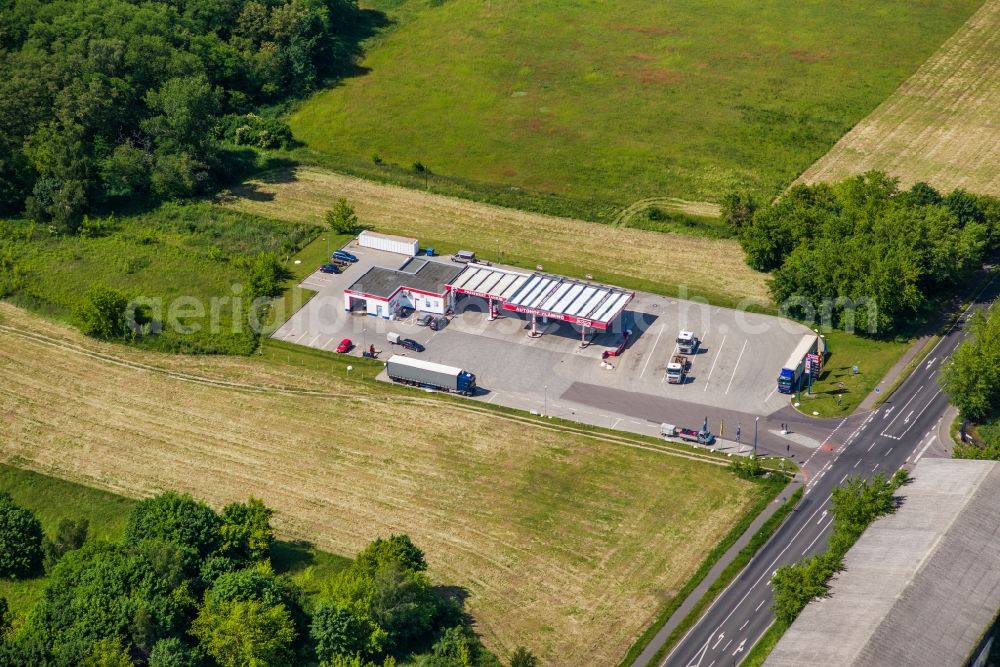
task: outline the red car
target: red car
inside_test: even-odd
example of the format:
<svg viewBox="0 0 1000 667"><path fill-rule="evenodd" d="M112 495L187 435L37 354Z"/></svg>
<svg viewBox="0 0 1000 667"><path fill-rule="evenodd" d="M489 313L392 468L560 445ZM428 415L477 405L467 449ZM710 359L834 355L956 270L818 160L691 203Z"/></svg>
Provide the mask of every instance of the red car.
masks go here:
<svg viewBox="0 0 1000 667"><path fill-rule="evenodd" d="M350 351L354 346L353 342L348 338L344 338L339 344L336 349L336 352L341 353L346 353Z"/></svg>

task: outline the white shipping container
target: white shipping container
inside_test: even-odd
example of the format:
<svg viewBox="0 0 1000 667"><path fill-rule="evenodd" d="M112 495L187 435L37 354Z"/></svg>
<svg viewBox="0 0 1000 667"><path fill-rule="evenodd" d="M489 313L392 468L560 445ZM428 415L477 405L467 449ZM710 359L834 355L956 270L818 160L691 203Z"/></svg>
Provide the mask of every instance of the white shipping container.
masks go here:
<svg viewBox="0 0 1000 667"><path fill-rule="evenodd" d="M405 237L381 234L365 230L358 237L358 242L360 246L410 256L416 256L419 251L419 243L417 239Z"/></svg>

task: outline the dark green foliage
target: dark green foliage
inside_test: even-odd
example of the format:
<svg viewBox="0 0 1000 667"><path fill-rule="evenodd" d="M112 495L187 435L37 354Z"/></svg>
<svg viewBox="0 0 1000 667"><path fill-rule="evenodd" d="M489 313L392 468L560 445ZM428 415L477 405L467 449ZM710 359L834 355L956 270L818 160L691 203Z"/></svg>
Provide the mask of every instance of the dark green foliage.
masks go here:
<svg viewBox="0 0 1000 667"><path fill-rule="evenodd" d="M324 603L318 607L313 614L310 629L310 636L315 643L316 656L322 661L331 661L335 656L375 655L382 649L377 627L368 619L356 615L346 608L333 603Z"/></svg>
<svg viewBox="0 0 1000 667"><path fill-rule="evenodd" d="M233 572L239 569L240 565L237 561L231 558L223 556L210 556L202 562L199 572L201 580L206 587L212 586L218 579L222 575Z"/></svg>
<svg viewBox="0 0 1000 667"><path fill-rule="evenodd" d="M251 497L246 503L232 503L224 507L221 514L222 522L221 530L222 540L220 551L231 558L256 561L267 558L270 548L274 541L274 532L269 522L274 512L259 499Z"/></svg>
<svg viewBox="0 0 1000 667"><path fill-rule="evenodd" d="M21 211L61 232L74 232L84 212L97 205L151 193L164 198L184 197L203 192L232 174L228 160L237 156L220 150L220 140L262 148L289 146L290 133L280 120L263 120L249 113L252 108L313 91L324 79L345 74L356 55L360 13L352 0L280 0L264 3L252 0L200 3L141 2L129 0L54 0L47 2L15 2L4 6L2 64L5 75L0 83L0 126L5 130L0 146L0 215Z"/></svg>
<svg viewBox="0 0 1000 667"><path fill-rule="evenodd" d="M4 636L10 626L9 607L6 598L0 597L0 642L2 642Z"/></svg>
<svg viewBox="0 0 1000 667"><path fill-rule="evenodd" d="M651 206L647 212L647 216L649 220L654 221L662 221L667 219L667 215L665 211L657 206Z"/></svg>
<svg viewBox="0 0 1000 667"><path fill-rule="evenodd" d="M148 667L198 667L201 663L198 653L176 637L169 637L156 642L149 654Z"/></svg>
<svg viewBox="0 0 1000 667"><path fill-rule="evenodd" d="M374 574L378 569L397 564L403 571L418 572L426 571L427 565L423 552L417 547L413 543L407 535L392 535L388 539L378 538L370 544L355 557L354 569L369 575Z"/></svg>
<svg viewBox="0 0 1000 667"><path fill-rule="evenodd" d="M42 599L28 620L28 632L42 638L46 647L54 654L82 660L94 642L104 638L114 638L133 645L144 651L149 651L157 639L182 632L195 601L188 591L189 586L184 558L178 545L148 540L132 545L121 545L95 541L65 555L53 569Z"/></svg>
<svg viewBox="0 0 1000 667"><path fill-rule="evenodd" d="M63 517L58 524L56 535L51 539L44 539L43 544L45 570L51 569L61 557L70 551L81 548L87 539L89 523L86 519L74 520Z"/></svg>
<svg viewBox="0 0 1000 667"><path fill-rule="evenodd" d="M124 542L133 544L150 539L168 541L194 550L201 558L216 550L221 541L219 532L222 520L206 503L196 500L187 494L179 494L169 491L157 496L141 501L130 513L123 538Z"/></svg>
<svg viewBox="0 0 1000 667"><path fill-rule="evenodd" d="M537 667L539 663L537 659L528 649L518 646L512 654L510 660L510 667Z"/></svg>
<svg viewBox="0 0 1000 667"><path fill-rule="evenodd" d="M82 667L134 667L127 648L121 646L118 640L112 637L108 637L99 640L93 644L82 663Z"/></svg>
<svg viewBox="0 0 1000 667"><path fill-rule="evenodd" d="M971 318L967 325L969 336L958 347L941 373L941 384L965 419L976 421L984 421L1000 413L1000 308L994 307L985 315L978 313Z"/></svg>
<svg viewBox="0 0 1000 667"><path fill-rule="evenodd" d="M943 198L929 186L918 183L908 191L899 191L898 182L877 171L834 185L796 186L775 203L758 210L748 219L745 214L754 206L734 196L726 201L725 212L741 219L740 238L750 266L759 271L773 271L771 290L773 298L789 315L872 335L890 336L924 319L929 301L949 295L978 268L994 242L993 231L1000 222L1000 211L987 204L991 200L956 191Z"/></svg>
<svg viewBox="0 0 1000 667"><path fill-rule="evenodd" d="M96 284L89 288L83 298L77 305L73 313L73 319L83 333L97 338L110 339L125 337L131 333L129 326L129 298L122 292L100 284Z"/></svg>
<svg viewBox="0 0 1000 667"><path fill-rule="evenodd" d="M42 531L41 524L31 511L17 505L9 494L0 492L0 577L20 578L36 573L42 564Z"/></svg>
<svg viewBox="0 0 1000 667"><path fill-rule="evenodd" d="M743 227L750 223L758 207L752 195L744 192L734 193L726 194L721 203L721 216L733 232L738 234Z"/></svg>

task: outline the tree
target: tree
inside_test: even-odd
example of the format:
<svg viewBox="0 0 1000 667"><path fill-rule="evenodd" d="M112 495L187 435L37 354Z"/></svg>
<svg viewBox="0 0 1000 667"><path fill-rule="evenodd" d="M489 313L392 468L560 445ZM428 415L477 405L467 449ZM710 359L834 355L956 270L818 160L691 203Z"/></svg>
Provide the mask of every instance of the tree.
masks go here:
<svg viewBox="0 0 1000 667"><path fill-rule="evenodd" d="M134 667L127 649L121 646L117 638L108 637L97 641L92 647L82 663L82 667Z"/></svg>
<svg viewBox="0 0 1000 667"><path fill-rule="evenodd" d="M742 228L750 223L758 207L752 196L747 193L737 193L733 192L724 196L720 207L722 219L727 223L732 231L739 233Z"/></svg>
<svg viewBox="0 0 1000 667"><path fill-rule="evenodd" d="M0 596L0 643L2 643L5 634L10 627L9 606L6 598Z"/></svg>
<svg viewBox="0 0 1000 667"><path fill-rule="evenodd" d="M247 292L252 299L277 296L282 290L282 283L289 273L274 253L262 252L255 255L238 257L234 263L243 275L247 288Z"/></svg>
<svg viewBox="0 0 1000 667"><path fill-rule="evenodd" d="M198 157L207 157L212 151L212 127L215 115L219 112L221 101L220 93L203 75L169 78L157 90L147 92L145 100L148 107L155 115L143 121L140 126L154 139L158 148L168 153L186 152Z"/></svg>
<svg viewBox="0 0 1000 667"><path fill-rule="evenodd" d="M220 530L222 538L220 552L232 558L246 560L259 560L267 558L275 536L270 521L274 511L264 505L262 500L252 497L245 503L232 503L224 507L221 513L222 524Z"/></svg>
<svg viewBox="0 0 1000 667"><path fill-rule="evenodd" d="M772 607L777 621L787 626L791 624L808 602L827 593L826 582L836 569L833 560L825 554L820 554L799 563L779 567L772 578L772 589L774 597Z"/></svg>
<svg viewBox="0 0 1000 667"><path fill-rule="evenodd" d="M110 339L124 336L129 333L128 323L128 313L129 299L124 293L100 284L94 284L87 291L74 310L73 317L83 334L97 338Z"/></svg>
<svg viewBox="0 0 1000 667"><path fill-rule="evenodd" d="M170 491L142 501L133 508L129 515L123 537L125 543L135 543L149 539L160 539L190 548L203 557L216 550L220 542L219 530L221 525L221 520L215 512L203 502L196 500L189 495Z"/></svg>
<svg viewBox="0 0 1000 667"><path fill-rule="evenodd" d="M971 318L968 324L969 335L956 349L941 375L942 386L966 419L974 421L986 420L1000 411L1000 309L993 307L986 317L979 312Z"/></svg>
<svg viewBox="0 0 1000 667"><path fill-rule="evenodd" d="M372 542L356 556L353 566L355 570L373 574L380 568L396 564L405 572L422 572L427 570L427 564L423 553L406 534L391 535L388 539L378 538Z"/></svg>
<svg viewBox="0 0 1000 667"><path fill-rule="evenodd" d="M28 576L38 571L42 563L42 530L40 522L30 510L18 506L9 494L0 491L0 577L18 578Z"/></svg>
<svg viewBox="0 0 1000 667"><path fill-rule="evenodd" d="M149 655L148 667L197 667L202 663L197 652L185 644L178 637L170 637L157 641Z"/></svg>
<svg viewBox="0 0 1000 667"><path fill-rule="evenodd" d="M844 484L834 489L832 493L832 505L835 523L834 530L835 539L831 539L832 550L842 556L871 523L878 517L894 512L896 508L896 501L894 494L897 486L880 473L868 481L854 476Z"/></svg>
<svg viewBox="0 0 1000 667"><path fill-rule="evenodd" d="M538 667L538 661L534 654L524 647L518 646L512 654L510 660L510 667Z"/></svg>
<svg viewBox="0 0 1000 667"><path fill-rule="evenodd" d="M316 656L322 661L331 661L336 656L359 656L370 657L381 652L385 633L369 619L358 617L348 609L335 603L323 603L314 612L310 629L310 636L315 643Z"/></svg>
<svg viewBox="0 0 1000 667"><path fill-rule="evenodd" d="M325 219L332 232L336 234L356 234L359 228L359 221L354 209L345 198L339 198L335 204L334 208L326 212Z"/></svg>
<svg viewBox="0 0 1000 667"><path fill-rule="evenodd" d="M293 664L291 648L296 636L294 626L288 610L281 604L270 606L257 601L216 602L209 597L192 624L191 634L199 639L202 649L222 667L280 667Z"/></svg>
<svg viewBox="0 0 1000 667"><path fill-rule="evenodd" d="M82 547L87 537L89 523L87 519L74 520L65 518L59 521L56 534L51 540L47 538L43 540L44 565L46 570L50 570L65 553Z"/></svg>

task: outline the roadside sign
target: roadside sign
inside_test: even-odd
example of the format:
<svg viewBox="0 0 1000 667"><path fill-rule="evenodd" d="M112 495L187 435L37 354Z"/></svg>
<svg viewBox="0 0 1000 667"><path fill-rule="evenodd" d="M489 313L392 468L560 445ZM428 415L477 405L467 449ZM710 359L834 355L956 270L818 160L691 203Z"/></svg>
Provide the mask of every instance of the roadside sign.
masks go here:
<svg viewBox="0 0 1000 667"><path fill-rule="evenodd" d="M821 369L822 364L820 356L817 354L810 353L806 355L807 360L811 362L815 365L817 369Z"/></svg>
<svg viewBox="0 0 1000 667"><path fill-rule="evenodd" d="M804 372L807 374L811 374L811 360L807 359L805 362L804 368Z"/></svg>

